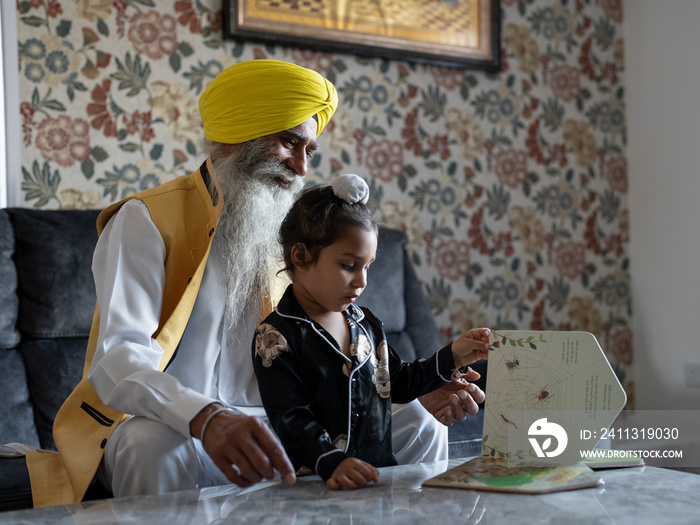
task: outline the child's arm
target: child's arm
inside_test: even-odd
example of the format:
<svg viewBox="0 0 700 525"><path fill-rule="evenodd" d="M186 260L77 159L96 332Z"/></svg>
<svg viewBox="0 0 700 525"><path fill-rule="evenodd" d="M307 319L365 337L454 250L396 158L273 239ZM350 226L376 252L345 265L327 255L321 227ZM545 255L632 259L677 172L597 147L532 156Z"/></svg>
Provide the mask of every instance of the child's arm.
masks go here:
<svg viewBox="0 0 700 525"><path fill-rule="evenodd" d="M486 328L476 328L467 331L452 343L451 347L454 361L457 368L460 369L465 366L481 359L488 359L488 355L490 342L490 329Z"/></svg>
<svg viewBox="0 0 700 525"><path fill-rule="evenodd" d="M373 466L361 460L354 458L347 458L338 465L333 472L332 476L326 482L328 488L332 490L351 489L356 489L361 487L372 481L378 483L378 470Z"/></svg>

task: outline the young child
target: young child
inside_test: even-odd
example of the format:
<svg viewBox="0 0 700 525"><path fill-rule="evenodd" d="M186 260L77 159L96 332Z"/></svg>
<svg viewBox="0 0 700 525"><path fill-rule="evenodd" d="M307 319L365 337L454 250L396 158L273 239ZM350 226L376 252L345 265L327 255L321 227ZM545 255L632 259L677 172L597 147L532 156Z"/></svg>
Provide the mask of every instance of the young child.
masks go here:
<svg viewBox="0 0 700 525"><path fill-rule="evenodd" d="M285 268L292 280L277 308L256 330L253 346L254 366L263 403L270 422L285 448L295 468L315 472L325 480L330 489L356 488L378 480L377 467L396 464L391 442L391 402L406 403L441 386L460 374L460 370L477 360L488 356L489 329L472 329L428 359L404 362L387 343L382 323L368 309L354 304L367 284L367 269L375 258L378 229L367 206L369 187L358 175L340 175L328 186L315 187L304 192L291 208L280 229L280 240L283 248Z"/></svg>

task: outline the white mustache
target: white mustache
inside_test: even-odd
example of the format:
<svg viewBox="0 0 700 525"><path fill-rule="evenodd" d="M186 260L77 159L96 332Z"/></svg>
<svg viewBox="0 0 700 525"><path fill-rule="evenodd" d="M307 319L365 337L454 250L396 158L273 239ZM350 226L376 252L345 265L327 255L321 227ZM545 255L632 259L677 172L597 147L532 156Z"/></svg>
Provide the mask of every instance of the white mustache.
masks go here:
<svg viewBox="0 0 700 525"><path fill-rule="evenodd" d="M282 163L272 162L266 162L259 165L253 170L252 175L264 182L273 180L278 178L288 183L293 184L300 179L293 170Z"/></svg>

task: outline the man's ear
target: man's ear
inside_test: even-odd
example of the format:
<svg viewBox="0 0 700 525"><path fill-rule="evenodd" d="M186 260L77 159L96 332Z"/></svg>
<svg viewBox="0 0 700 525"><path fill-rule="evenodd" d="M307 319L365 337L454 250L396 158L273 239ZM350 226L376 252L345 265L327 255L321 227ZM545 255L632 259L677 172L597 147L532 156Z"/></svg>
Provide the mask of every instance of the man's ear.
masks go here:
<svg viewBox="0 0 700 525"><path fill-rule="evenodd" d="M292 263L296 269L301 269L305 267L310 260L310 254L304 243L298 242L292 246L290 253Z"/></svg>

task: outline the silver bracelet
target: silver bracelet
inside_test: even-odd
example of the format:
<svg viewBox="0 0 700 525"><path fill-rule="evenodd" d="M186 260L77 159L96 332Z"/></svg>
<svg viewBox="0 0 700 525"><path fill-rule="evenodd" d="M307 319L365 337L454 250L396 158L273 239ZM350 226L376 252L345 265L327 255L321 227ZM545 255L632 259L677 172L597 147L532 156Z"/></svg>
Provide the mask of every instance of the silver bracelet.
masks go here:
<svg viewBox="0 0 700 525"><path fill-rule="evenodd" d="M203 424L201 429L200 436L200 441L202 442L202 446L204 446L204 437L207 426L214 416L220 413L225 411L229 411L233 412L233 410L227 407L222 407L215 410L208 415Z"/></svg>

